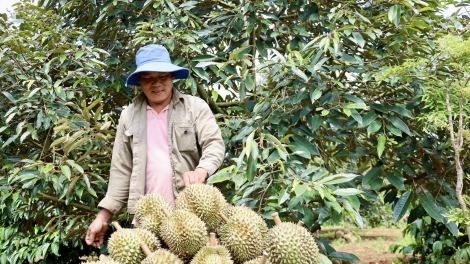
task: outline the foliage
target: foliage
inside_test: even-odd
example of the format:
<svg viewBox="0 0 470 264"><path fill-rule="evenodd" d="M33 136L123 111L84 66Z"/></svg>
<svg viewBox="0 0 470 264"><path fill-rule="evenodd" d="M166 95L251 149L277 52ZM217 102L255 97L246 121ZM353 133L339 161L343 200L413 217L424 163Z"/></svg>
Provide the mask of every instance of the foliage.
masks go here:
<svg viewBox="0 0 470 264"><path fill-rule="evenodd" d="M394 252L399 252L405 254L411 254L420 258L419 263L461 263L470 261L470 248L465 235L457 237L455 236L446 229L444 224L435 220L429 216L426 216L408 225L403 232L403 236L411 235L416 239L408 245L391 245L390 249ZM465 232L465 229L462 228L459 230Z"/></svg>
<svg viewBox="0 0 470 264"><path fill-rule="evenodd" d="M2 16L0 26L0 88L4 96L0 98L1 161L2 225L14 243L2 238L0 262L31 261L40 257L52 261L63 248L69 248L69 252L87 251L82 244L85 229L94 217L96 205L105 192L115 125L120 111L139 90L123 86L126 77L133 68L133 55L140 46L150 43L163 44L170 50L175 63L191 68L189 80L174 83L179 90L199 96L208 102L220 124L227 149L226 160L220 171L208 180L221 187L234 204L242 204L255 208L269 221L271 212L278 211L285 220L302 220L313 232L328 220L338 224L347 214L361 227L364 221L359 213L361 206L385 191L393 202L395 220L404 215L415 200L421 201L423 210L440 221L443 202L455 203L455 193L447 180L452 163L452 151L440 132L433 134L421 130L415 117L429 110L422 107L423 84L418 81L405 85L394 77L375 79L386 67L434 54L433 38L443 35L445 22L438 11L449 1L322 1L296 0L255 1L101 0L39 1L37 8L25 0L16 6L16 21ZM331 257L341 254L325 250ZM458 24L445 24L450 29ZM65 252L60 260L67 261ZM429 193L421 192L423 185ZM434 201L432 194L441 197Z"/></svg>
<svg viewBox="0 0 470 264"><path fill-rule="evenodd" d="M404 224L403 220L399 221L395 221L393 215L393 209L391 205L384 202L384 195L379 193L379 196L374 200L363 206L359 212L364 220L364 226L368 228L373 228L383 226L389 228L393 226L402 227Z"/></svg>

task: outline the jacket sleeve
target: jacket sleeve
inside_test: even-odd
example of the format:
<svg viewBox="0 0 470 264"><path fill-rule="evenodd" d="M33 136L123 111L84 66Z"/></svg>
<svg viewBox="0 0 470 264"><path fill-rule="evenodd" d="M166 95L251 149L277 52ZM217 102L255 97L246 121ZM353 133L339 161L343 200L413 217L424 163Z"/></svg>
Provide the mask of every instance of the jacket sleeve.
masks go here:
<svg viewBox="0 0 470 264"><path fill-rule="evenodd" d="M196 130L199 144L202 150L202 155L196 168L202 168L207 171L209 176L216 172L222 163L224 158L225 150L225 146L222 138L222 134L220 129L216 122L215 118L207 103L202 100L199 97L195 105L200 109L197 113L196 126Z"/></svg>
<svg viewBox="0 0 470 264"><path fill-rule="evenodd" d="M127 109L122 112L118 125L113 149L108 187L108 188L105 198L98 203L98 208L102 209L103 208L111 211L114 215L119 213L127 202L129 193L129 188L132 169L132 149L131 145L132 135L132 131L129 127L126 112Z"/></svg>

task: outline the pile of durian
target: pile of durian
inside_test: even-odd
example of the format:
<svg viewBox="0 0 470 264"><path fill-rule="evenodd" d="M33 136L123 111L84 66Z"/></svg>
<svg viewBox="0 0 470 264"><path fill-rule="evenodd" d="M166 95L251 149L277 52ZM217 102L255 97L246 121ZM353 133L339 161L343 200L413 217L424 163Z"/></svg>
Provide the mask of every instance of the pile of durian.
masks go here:
<svg viewBox="0 0 470 264"><path fill-rule="evenodd" d="M249 208L240 206L231 206L218 189L212 186L203 184L194 184L182 191L175 201L175 209L167 203L165 199L158 194L150 194L140 197L135 206L135 228L131 229L122 228L116 223L112 224L117 228L108 241L108 256L104 256L97 261L82 263L121 264L185 264L315 264L320 263L319 249L312 235L306 228L299 224L281 222L277 213L273 214L276 225L270 230L261 216Z"/></svg>

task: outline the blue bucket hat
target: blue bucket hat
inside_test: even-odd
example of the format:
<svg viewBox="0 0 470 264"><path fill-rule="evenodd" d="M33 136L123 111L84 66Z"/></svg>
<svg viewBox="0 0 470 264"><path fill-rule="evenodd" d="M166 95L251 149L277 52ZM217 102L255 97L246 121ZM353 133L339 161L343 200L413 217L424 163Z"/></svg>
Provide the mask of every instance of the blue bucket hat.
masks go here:
<svg viewBox="0 0 470 264"><path fill-rule="evenodd" d="M136 61L137 69L128 77L126 82L126 86L131 85L140 86L138 79L138 72L170 72L174 73L175 79L184 79L188 78L189 74L189 70L186 68L180 67L173 64L171 62L169 54L166 48L160 45L153 44L146 46L139 49L136 54Z"/></svg>

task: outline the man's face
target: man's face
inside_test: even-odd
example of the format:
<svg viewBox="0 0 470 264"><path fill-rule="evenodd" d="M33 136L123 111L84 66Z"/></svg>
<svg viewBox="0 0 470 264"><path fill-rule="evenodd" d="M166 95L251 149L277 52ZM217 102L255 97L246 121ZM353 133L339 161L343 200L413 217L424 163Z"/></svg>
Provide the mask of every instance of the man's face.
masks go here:
<svg viewBox="0 0 470 264"><path fill-rule="evenodd" d="M139 80L142 90L146 96L149 104L152 107L165 107L171 101L172 89L172 82L174 78L173 73L153 72L143 72L138 74Z"/></svg>

